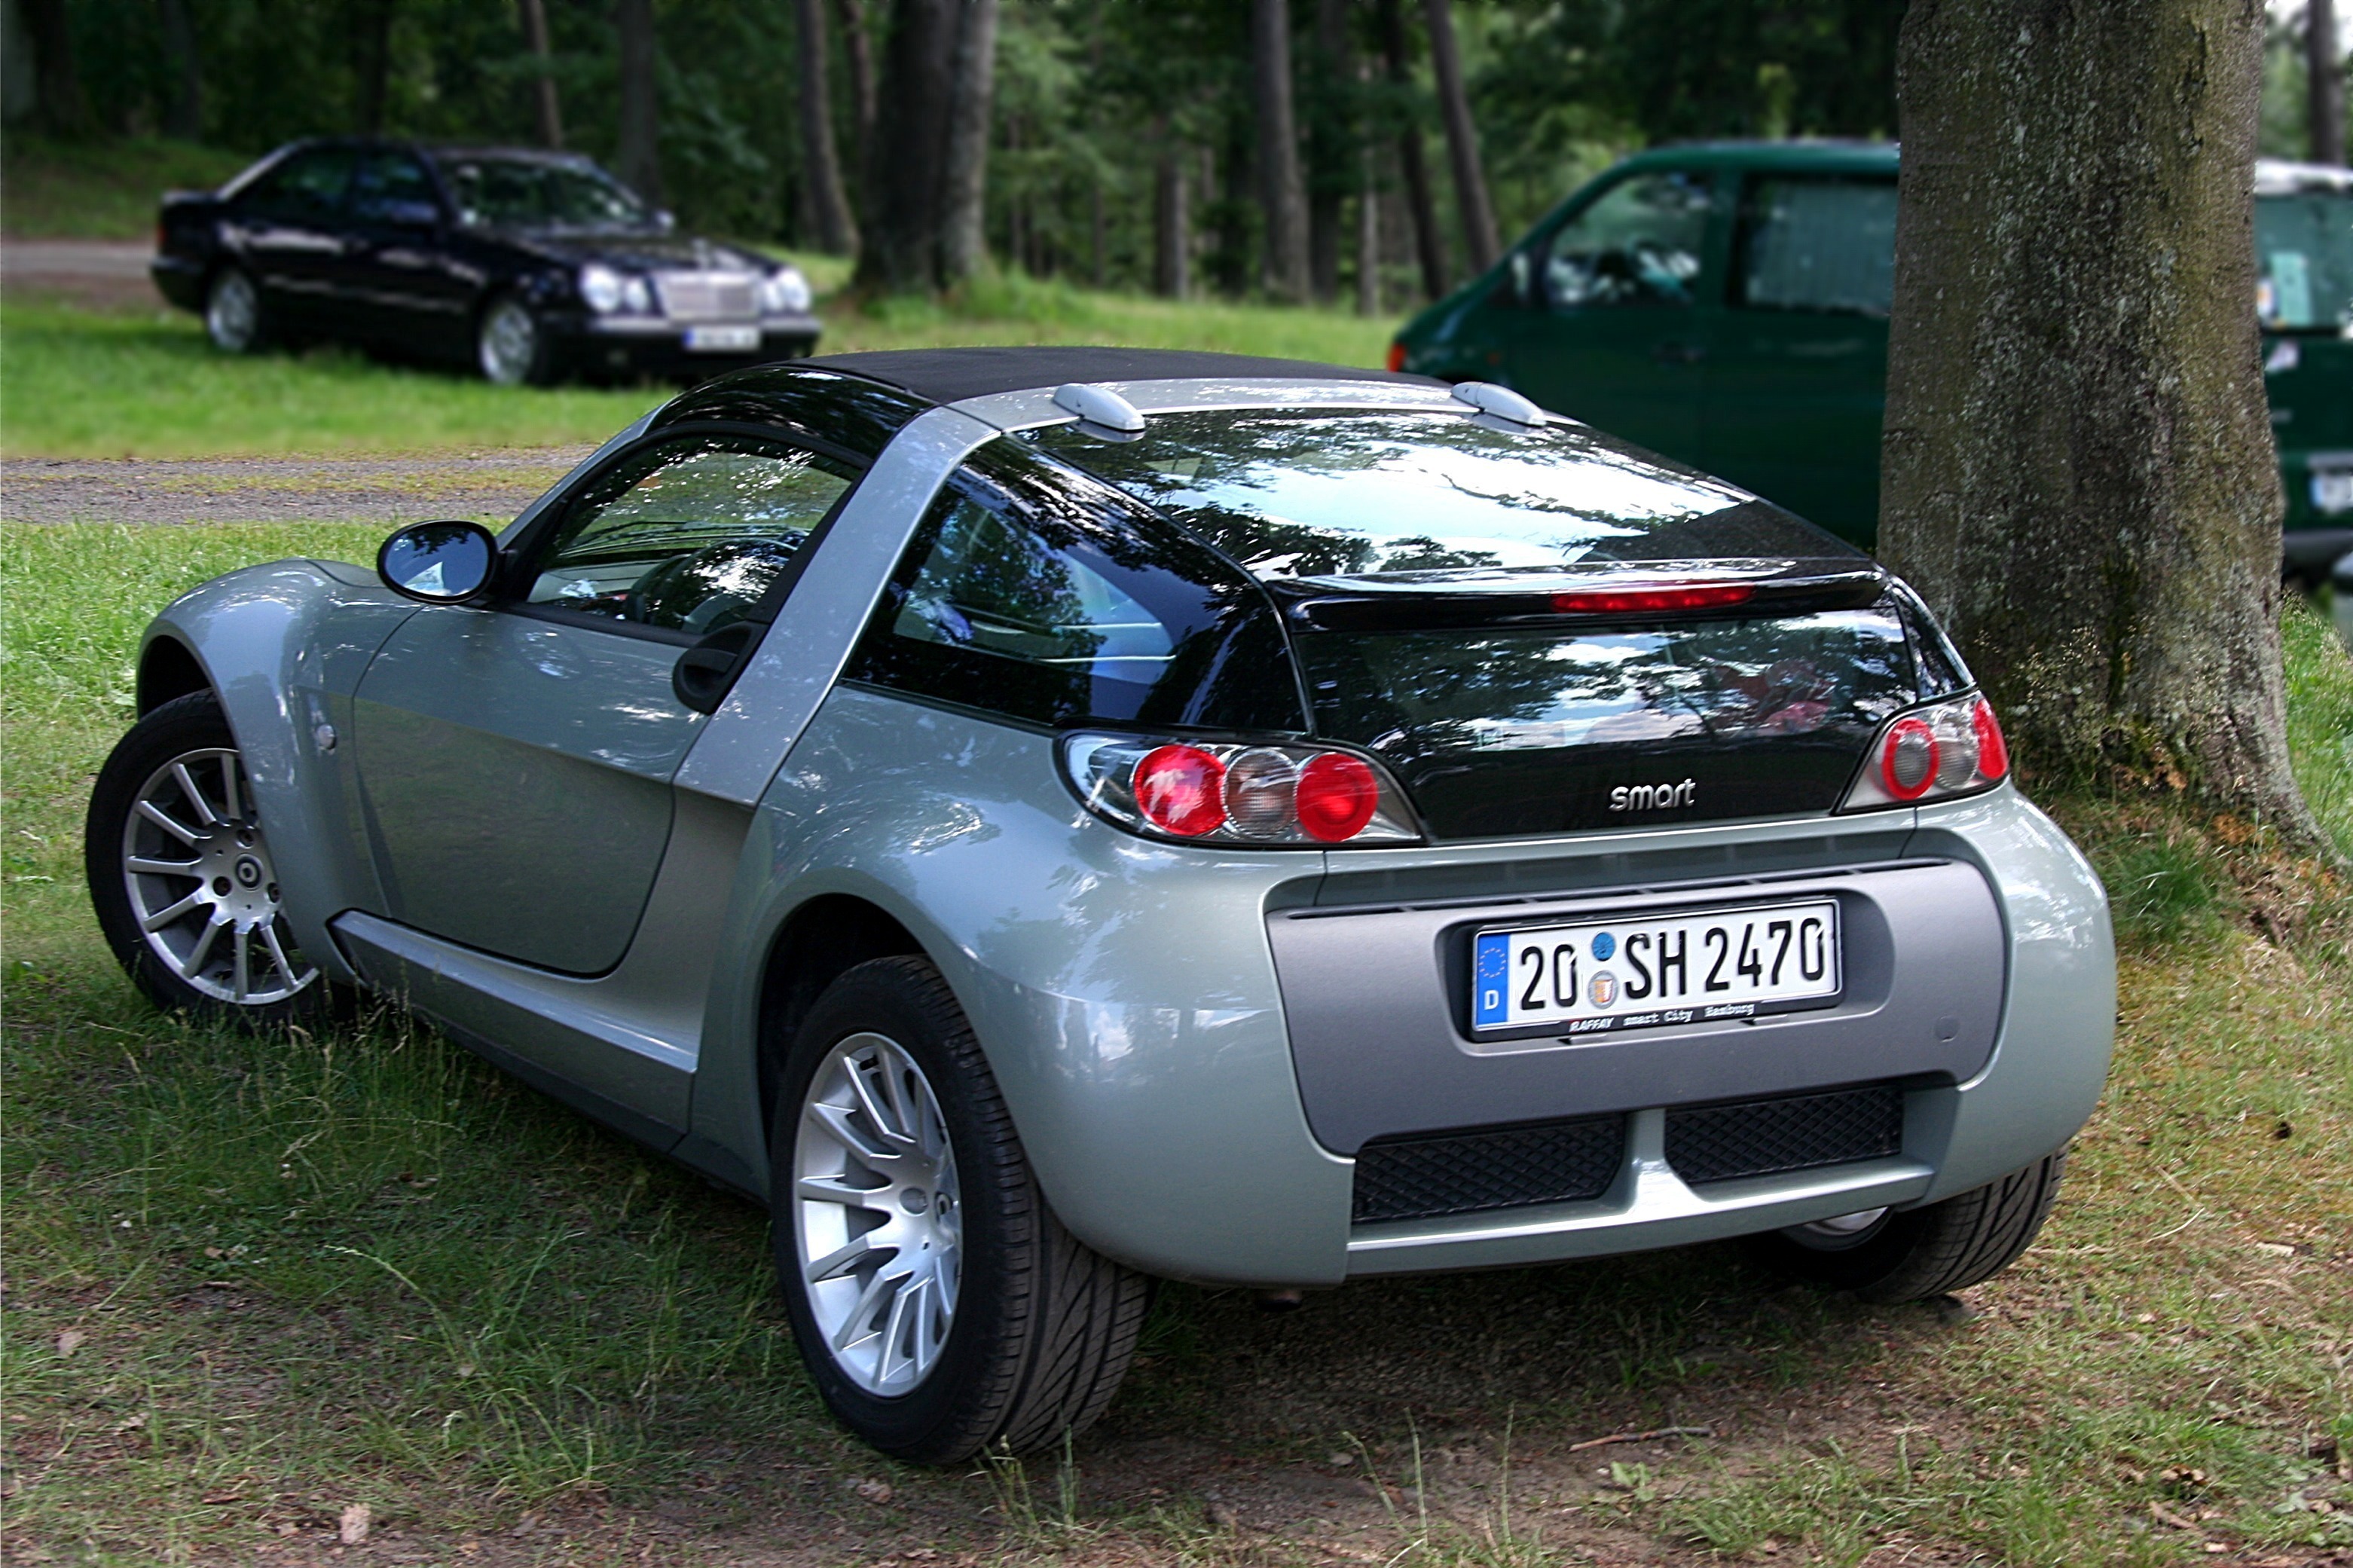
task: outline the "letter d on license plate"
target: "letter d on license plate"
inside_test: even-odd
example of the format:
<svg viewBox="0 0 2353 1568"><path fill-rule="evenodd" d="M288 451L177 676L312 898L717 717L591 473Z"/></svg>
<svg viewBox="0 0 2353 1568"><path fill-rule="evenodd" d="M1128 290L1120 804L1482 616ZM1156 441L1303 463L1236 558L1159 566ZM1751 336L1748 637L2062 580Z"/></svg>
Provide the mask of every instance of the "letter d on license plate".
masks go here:
<svg viewBox="0 0 2353 1568"><path fill-rule="evenodd" d="M1472 1022L1474 1032L1548 1026L1568 1035L1750 1017L1834 1004L1842 986L1837 905L1832 899L1569 924L1480 931L1472 944Z"/></svg>

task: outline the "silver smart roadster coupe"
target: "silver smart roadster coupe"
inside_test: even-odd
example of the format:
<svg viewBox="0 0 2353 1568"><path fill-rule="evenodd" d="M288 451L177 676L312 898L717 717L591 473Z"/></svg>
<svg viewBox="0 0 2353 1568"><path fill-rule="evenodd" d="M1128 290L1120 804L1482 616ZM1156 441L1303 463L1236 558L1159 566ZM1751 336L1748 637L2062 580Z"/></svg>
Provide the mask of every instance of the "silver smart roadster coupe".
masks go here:
<svg viewBox="0 0 2353 1568"><path fill-rule="evenodd" d="M137 670L140 719L100 774L89 818L89 882L108 940L158 1004L269 1025L357 989L399 1001L548 1093L770 1205L782 1291L812 1378L844 1423L891 1454L932 1463L1054 1440L1104 1408L1133 1350L1155 1276L1296 1290L1374 1274L1535 1264L1743 1236L1794 1276L1883 1301L1947 1292L2000 1270L2035 1236L2105 1073L2115 1010L2112 935L2101 885L2065 837L2014 788L1997 718L1917 598L1867 558L1766 501L1546 413L1504 388L1230 356L1082 348L858 354L741 372L683 395L617 437L497 536L467 522L403 528L370 568L297 559L232 573L179 599L149 628Z"/></svg>

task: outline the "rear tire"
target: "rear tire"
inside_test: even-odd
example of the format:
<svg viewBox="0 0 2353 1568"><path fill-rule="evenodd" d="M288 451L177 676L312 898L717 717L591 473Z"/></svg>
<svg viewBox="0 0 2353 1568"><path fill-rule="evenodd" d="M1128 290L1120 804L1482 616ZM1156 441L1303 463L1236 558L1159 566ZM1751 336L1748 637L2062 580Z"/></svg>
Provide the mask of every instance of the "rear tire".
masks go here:
<svg viewBox="0 0 2353 1568"><path fill-rule="evenodd" d="M231 265L216 271L207 285L204 316L207 338L222 353L243 355L255 353L269 345L271 337L270 325L257 285L243 269Z"/></svg>
<svg viewBox="0 0 2353 1568"><path fill-rule="evenodd" d="M1151 1280L1096 1254L1069 1236L1045 1203L979 1045L939 972L923 958L891 957L856 965L825 990L795 1034L777 1089L772 1135L772 1235L779 1279L797 1346L820 1394L841 1423L881 1451L912 1462L946 1466L1002 1445L1017 1452L1040 1447L1091 1424L1109 1404L1131 1360L1150 1299Z"/></svg>
<svg viewBox="0 0 2353 1568"><path fill-rule="evenodd" d="M1978 1283L2008 1267L2031 1246L2049 1213L2064 1172L2064 1151L1981 1187L1915 1210L1884 1212L1873 1222L1843 1229L1837 1221L1790 1228L1754 1238L1751 1246L1759 1261L1787 1277L1826 1289L1848 1290L1865 1301L1889 1303L1928 1299Z"/></svg>
<svg viewBox="0 0 2353 1568"><path fill-rule="evenodd" d="M478 320L476 334L476 363L483 377L495 384L510 386L545 385L551 379L552 357L544 329L524 301L511 293L493 299Z"/></svg>

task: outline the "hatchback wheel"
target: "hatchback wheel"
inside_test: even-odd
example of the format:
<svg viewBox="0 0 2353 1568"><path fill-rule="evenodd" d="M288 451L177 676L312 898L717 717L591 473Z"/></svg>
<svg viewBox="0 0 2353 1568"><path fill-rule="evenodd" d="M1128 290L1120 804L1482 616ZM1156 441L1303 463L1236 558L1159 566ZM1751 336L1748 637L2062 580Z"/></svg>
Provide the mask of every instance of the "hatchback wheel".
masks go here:
<svg viewBox="0 0 2353 1568"><path fill-rule="evenodd" d="M1945 1294L1984 1280L2013 1263L2033 1241L2049 1212L2063 1174L2063 1151L1982 1187L1913 1211L1875 1210L1790 1228L1755 1239L1759 1259L1780 1273L1824 1288L1850 1290L1863 1300L1881 1303L1915 1300Z"/></svg>
<svg viewBox="0 0 2353 1568"><path fill-rule="evenodd" d="M206 290L205 322L208 338L216 348L228 353L248 354L265 345L267 337L263 309L257 286L246 272L231 266L217 272Z"/></svg>
<svg viewBox="0 0 2353 1568"><path fill-rule="evenodd" d="M495 300L480 317L477 338L477 363L485 379L501 385L542 384L546 379L547 352L543 331L528 306L511 295Z"/></svg>
<svg viewBox="0 0 2353 1568"><path fill-rule="evenodd" d="M773 1136L772 1227L780 1280L801 1354L829 1408L859 1436L887 1453L919 1463L951 1464L988 1447L1035 1448L1091 1423L1109 1403L1132 1356L1149 1299L1149 1279L1095 1254L1068 1236L1044 1202L978 1044L938 971L920 958L886 958L857 966L832 984L797 1030L778 1086Z"/></svg>
<svg viewBox="0 0 2353 1568"><path fill-rule="evenodd" d="M104 935L134 982L159 1005L259 1026L312 1011L326 999L319 970L300 952L282 913L280 882L239 752L216 697L205 691L167 702L142 718L116 747L98 776L86 826L85 859L90 891Z"/></svg>

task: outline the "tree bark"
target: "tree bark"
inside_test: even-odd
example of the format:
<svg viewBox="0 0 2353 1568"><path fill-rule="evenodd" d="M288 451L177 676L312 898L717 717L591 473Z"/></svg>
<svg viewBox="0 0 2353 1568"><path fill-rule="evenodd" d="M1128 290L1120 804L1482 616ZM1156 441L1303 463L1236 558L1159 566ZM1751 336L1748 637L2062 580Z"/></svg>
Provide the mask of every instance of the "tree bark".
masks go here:
<svg viewBox="0 0 2353 1568"><path fill-rule="evenodd" d="M95 125L72 48L65 0L23 0L21 14L35 58L35 121L45 131L61 136L83 136L93 132Z"/></svg>
<svg viewBox="0 0 2353 1568"><path fill-rule="evenodd" d="M1154 289L1160 296L1181 300L1189 296L1192 241L1187 170L1187 150L1171 143L1167 120L1164 115L1155 124L1155 142L1161 148L1155 174L1155 247Z"/></svg>
<svg viewBox="0 0 2353 1568"><path fill-rule="evenodd" d="M2308 0L2306 36L2308 70L2307 117L2310 158L2315 163L2342 167L2347 160L2346 121L2346 77L2334 0Z"/></svg>
<svg viewBox="0 0 2353 1568"><path fill-rule="evenodd" d="M1343 206L1358 162L1356 138L1347 111L1353 78L1348 33L1348 0L1316 0L1314 25L1315 58L1312 75L1316 89L1313 98L1309 141L1312 157L1308 184L1309 269L1311 290L1316 301L1329 303L1337 297L1343 241Z"/></svg>
<svg viewBox="0 0 2353 1568"><path fill-rule="evenodd" d="M1474 274L1493 265L1501 248L1496 225L1479 152L1475 127L1463 82L1449 0L1426 0L1425 5L1434 78L1446 136L1468 267Z"/></svg>
<svg viewBox="0 0 2353 1568"><path fill-rule="evenodd" d="M1250 0L1252 82L1261 205L1264 215L1263 281L1269 294L1279 301L1300 302L1309 294L1305 200L1300 162L1291 67L1287 0Z"/></svg>
<svg viewBox="0 0 2353 1568"><path fill-rule="evenodd" d="M875 72L861 0L834 0L838 24L842 34L851 90L853 143L851 165L859 180L859 195L863 200L871 188L874 137L877 111Z"/></svg>
<svg viewBox="0 0 2353 1568"><path fill-rule="evenodd" d="M553 71L553 51L543 0L519 0L520 16L527 46L533 58L535 73L532 84L534 126L541 143L550 149L561 149L564 143L558 89Z"/></svg>
<svg viewBox="0 0 2353 1568"><path fill-rule="evenodd" d="M166 63L171 76L170 94L163 114L163 128L166 135L187 141L200 140L203 129L202 66L186 0L160 0L159 19Z"/></svg>
<svg viewBox="0 0 2353 1568"><path fill-rule="evenodd" d="M1447 292L1448 270L1442 238L1439 231L1419 124L1409 121L1398 133L1398 156L1413 238L1426 297L1434 300ZM1380 0L1379 15L1388 78L1401 98L1411 91L1411 65L1401 0Z"/></svg>
<svg viewBox="0 0 2353 1568"><path fill-rule="evenodd" d="M987 159L992 130L993 78L997 48L997 0L961 0L953 61L954 86L944 154L940 269L941 281L951 285L976 273L986 262L985 204Z"/></svg>
<svg viewBox="0 0 2353 1568"><path fill-rule="evenodd" d="M1357 198L1356 308L1360 316L1374 317L1381 315L1379 203L1374 149L1368 144L1359 151L1359 189Z"/></svg>
<svg viewBox="0 0 2353 1568"><path fill-rule="evenodd" d="M622 181L647 201L659 206L664 200L659 147L658 54L651 0L617 0L616 13L619 61L617 171Z"/></svg>
<svg viewBox="0 0 2353 1568"><path fill-rule="evenodd" d="M896 292L931 292L936 285L947 126L953 90L958 0L895 0L890 34L885 47L880 97L893 105L893 114L878 124L869 222L857 275L860 285Z"/></svg>
<svg viewBox="0 0 2353 1568"><path fill-rule="evenodd" d="M794 0L799 96L797 108L805 187L818 247L829 254L849 255L858 250L859 238L837 156L828 88L829 54L822 0Z"/></svg>
<svg viewBox="0 0 2353 1568"><path fill-rule="evenodd" d="M1902 29L1898 82L1904 140L1883 473L1881 552L1952 630L2031 770L2052 778L2168 783L2258 815L2309 845L2323 842L2286 766L2280 632L2281 496L2258 353L2251 198L2264 15L2260 0L1915 0Z"/></svg>

